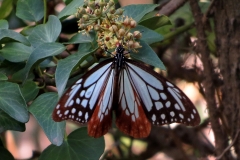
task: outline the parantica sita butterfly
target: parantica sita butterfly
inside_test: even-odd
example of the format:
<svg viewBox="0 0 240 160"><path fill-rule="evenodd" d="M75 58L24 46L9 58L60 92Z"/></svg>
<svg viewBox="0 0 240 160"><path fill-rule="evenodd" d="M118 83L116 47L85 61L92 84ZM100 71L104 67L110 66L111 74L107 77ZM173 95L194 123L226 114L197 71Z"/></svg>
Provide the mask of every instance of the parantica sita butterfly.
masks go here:
<svg viewBox="0 0 240 160"><path fill-rule="evenodd" d="M88 123L88 135L95 137L100 137L107 133L111 127L113 114L116 114L116 125L120 130L126 134L136 138L140 138L148 136L151 130L151 124L159 126L176 122L192 126L199 125L200 118L196 109L193 104L185 94L180 89L147 66L142 62L133 60L127 58L125 48L131 48L131 44L139 44L134 40L140 38L139 32L135 35L129 32L131 29L136 27L136 21L126 16L121 17L123 13L123 9L115 10L114 1L104 2L95 0L90 2L84 1L84 7L79 7L78 14L80 19L78 26L88 33L90 29L94 29L97 33L98 37L98 43L104 42L108 49L113 43L112 48L116 46L116 53L114 57L103 61L89 71L72 85L60 99L53 112L53 120L60 121L69 119L81 123ZM114 41L122 39L121 43Z"/></svg>
<svg viewBox="0 0 240 160"><path fill-rule="evenodd" d="M103 61L89 71L72 85L61 98L53 112L53 119L56 121L60 121L69 119L81 123L88 123L88 135L95 137L100 137L107 133L111 127L112 119L112 114L115 113L116 117L116 125L120 130L126 134L136 138L140 138L148 136L150 132L152 124L159 126L175 122L187 125L194 126L199 124L200 120L198 113L193 104L185 94L180 89L147 66L141 62L129 59L125 57L125 50L122 45L118 45L116 49L116 55L112 58Z"/></svg>

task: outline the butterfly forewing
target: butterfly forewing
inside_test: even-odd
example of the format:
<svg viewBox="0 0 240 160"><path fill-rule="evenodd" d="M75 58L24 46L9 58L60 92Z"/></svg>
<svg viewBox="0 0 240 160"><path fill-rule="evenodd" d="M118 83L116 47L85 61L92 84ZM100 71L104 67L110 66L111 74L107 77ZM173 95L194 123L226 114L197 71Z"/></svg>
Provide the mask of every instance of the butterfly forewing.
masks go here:
<svg viewBox="0 0 240 160"><path fill-rule="evenodd" d="M157 125L169 124L174 122L181 123L192 126L198 125L200 122L200 118L194 106L187 96L177 87L173 84L154 71L143 63L127 59L125 67L132 82L139 96L142 101L143 108L147 117L152 124Z"/></svg>
<svg viewBox="0 0 240 160"><path fill-rule="evenodd" d="M91 136L96 138L102 136L107 133L111 126L112 122L112 105L113 101L114 79L115 71L114 69L110 69L110 71L108 77L103 85L103 87L101 91L98 99L97 104L91 117L88 123L88 134Z"/></svg>
<svg viewBox="0 0 240 160"><path fill-rule="evenodd" d="M73 84L66 92L61 98L58 103L53 112L52 118L56 121L60 121L69 119L81 123L85 123L89 121L93 114L95 110L95 108L101 106L99 100L102 103L106 103L106 100L108 100L112 93L111 94L107 93L106 95L106 87L108 83L107 81L112 74L112 59L108 59L100 63L89 71L80 79ZM105 111L101 108L99 108L100 112L101 113ZM108 85L107 91L111 90ZM97 116L101 116L99 113ZM106 107L105 110L106 112Z"/></svg>

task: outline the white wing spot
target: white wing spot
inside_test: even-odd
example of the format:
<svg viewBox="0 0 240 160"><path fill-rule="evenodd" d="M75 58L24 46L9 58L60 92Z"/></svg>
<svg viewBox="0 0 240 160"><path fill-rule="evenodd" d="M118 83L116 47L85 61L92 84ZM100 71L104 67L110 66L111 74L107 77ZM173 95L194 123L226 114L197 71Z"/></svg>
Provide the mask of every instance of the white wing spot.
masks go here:
<svg viewBox="0 0 240 160"><path fill-rule="evenodd" d="M166 82L167 85L171 87L174 87L173 84L169 83L171 82Z"/></svg>
<svg viewBox="0 0 240 160"><path fill-rule="evenodd" d="M71 118L71 115L69 115L69 118Z"/></svg>
<svg viewBox="0 0 240 160"><path fill-rule="evenodd" d="M59 116L61 119L62 115L62 114L60 114Z"/></svg>
<svg viewBox="0 0 240 160"><path fill-rule="evenodd" d="M160 93L161 98L164 100L168 99L167 98L166 94L164 93Z"/></svg>
<svg viewBox="0 0 240 160"><path fill-rule="evenodd" d="M166 116L164 115L166 114L161 114L162 121L163 120L164 120Z"/></svg>
<svg viewBox="0 0 240 160"><path fill-rule="evenodd" d="M171 122L173 122L173 119L171 119Z"/></svg>
<svg viewBox="0 0 240 160"><path fill-rule="evenodd" d="M182 115L180 112L179 117L182 119L184 119L183 113Z"/></svg>
<svg viewBox="0 0 240 160"><path fill-rule="evenodd" d="M173 118L175 115L176 114L172 111L171 110L170 114Z"/></svg>
<svg viewBox="0 0 240 160"><path fill-rule="evenodd" d="M79 117L83 116L82 115L82 111L79 111L78 114Z"/></svg>
<svg viewBox="0 0 240 160"><path fill-rule="evenodd" d="M100 119L100 123L103 119L103 114L101 114Z"/></svg>
<svg viewBox="0 0 240 160"><path fill-rule="evenodd" d="M152 116L152 121L155 122L156 120L156 115L154 113Z"/></svg>
<svg viewBox="0 0 240 160"><path fill-rule="evenodd" d="M85 119L87 122L88 118L88 112L86 112L85 115Z"/></svg>
<svg viewBox="0 0 240 160"><path fill-rule="evenodd" d="M186 119L189 121L190 121L190 118Z"/></svg>
<svg viewBox="0 0 240 160"><path fill-rule="evenodd" d="M72 108L71 112L73 115L76 111L76 109L74 108Z"/></svg>
<svg viewBox="0 0 240 160"><path fill-rule="evenodd" d="M156 109L159 110L162 108L163 108L163 104L160 102L155 102Z"/></svg>
<svg viewBox="0 0 240 160"><path fill-rule="evenodd" d="M191 118L194 119L194 115L192 114L191 113Z"/></svg>
<svg viewBox="0 0 240 160"><path fill-rule="evenodd" d="M85 93L85 90L82 90L80 94L80 97L83 97Z"/></svg>
<svg viewBox="0 0 240 160"><path fill-rule="evenodd" d="M58 109L57 114L60 114L60 110L59 111Z"/></svg>
<svg viewBox="0 0 240 160"><path fill-rule="evenodd" d="M165 104L166 107L169 108L171 104L170 100L169 102L168 100Z"/></svg>
<svg viewBox="0 0 240 160"><path fill-rule="evenodd" d="M176 103L174 106L176 110L180 110L180 106Z"/></svg>
<svg viewBox="0 0 240 160"><path fill-rule="evenodd" d="M74 115L72 115L72 119L74 119Z"/></svg>
<svg viewBox="0 0 240 160"><path fill-rule="evenodd" d="M79 103L81 102L79 98L77 98L76 101L77 104L81 104Z"/></svg>
<svg viewBox="0 0 240 160"><path fill-rule="evenodd" d="M60 108L60 104L59 103L56 107L56 109L59 109Z"/></svg>
<svg viewBox="0 0 240 160"><path fill-rule="evenodd" d="M83 99L81 103L82 107L86 108L88 100L87 99Z"/></svg>
<svg viewBox="0 0 240 160"><path fill-rule="evenodd" d="M67 115L69 112L69 110L66 110L64 113L64 115Z"/></svg>
<svg viewBox="0 0 240 160"><path fill-rule="evenodd" d="M136 119L134 115L132 115L132 120L134 123Z"/></svg>
<svg viewBox="0 0 240 160"><path fill-rule="evenodd" d="M125 112L128 117L130 114L128 110L125 111Z"/></svg>
<svg viewBox="0 0 240 160"><path fill-rule="evenodd" d="M193 108L193 113L196 114L196 110L194 109Z"/></svg>
<svg viewBox="0 0 240 160"><path fill-rule="evenodd" d="M108 108L105 113L105 115L108 115Z"/></svg>
<svg viewBox="0 0 240 160"><path fill-rule="evenodd" d="M77 84L82 82L82 79L80 79L75 83Z"/></svg>

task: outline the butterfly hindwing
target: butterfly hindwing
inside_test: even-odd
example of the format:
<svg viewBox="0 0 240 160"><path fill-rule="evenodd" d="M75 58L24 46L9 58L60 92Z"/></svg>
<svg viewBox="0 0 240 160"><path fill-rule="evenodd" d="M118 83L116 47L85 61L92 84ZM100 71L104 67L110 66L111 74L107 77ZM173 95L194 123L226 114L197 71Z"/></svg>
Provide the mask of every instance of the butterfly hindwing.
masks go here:
<svg viewBox="0 0 240 160"><path fill-rule="evenodd" d="M137 91L134 86L126 70L122 69L120 72L119 79L118 78L119 86L118 84L119 91L118 89L119 95L118 101L118 106L116 110L116 124L119 129L126 134L127 134L135 138L140 138L147 137L149 134L151 129L151 125L144 112L140 97L138 95Z"/></svg>
<svg viewBox="0 0 240 160"><path fill-rule="evenodd" d="M176 122L181 123L192 126L198 125L200 121L200 118L194 106L187 96L177 87L147 66L144 63L128 59L127 58L125 67L128 73L139 96L143 103L142 104L146 115L151 123L155 125L161 125L168 124Z"/></svg>

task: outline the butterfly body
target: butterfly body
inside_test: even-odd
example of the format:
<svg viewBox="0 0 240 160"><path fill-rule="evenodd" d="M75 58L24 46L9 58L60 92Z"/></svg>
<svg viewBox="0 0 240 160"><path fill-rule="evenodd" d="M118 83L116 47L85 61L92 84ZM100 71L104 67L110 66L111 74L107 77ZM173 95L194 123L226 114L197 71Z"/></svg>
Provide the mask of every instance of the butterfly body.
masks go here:
<svg viewBox="0 0 240 160"><path fill-rule="evenodd" d="M60 121L68 119L82 123L88 123L88 135L95 137L99 137L107 133L111 127L113 111L115 112L116 118L116 126L124 133L136 138L148 137L151 129L151 124L158 126L175 122L193 126L199 124L200 118L193 104L188 98L180 89L147 66L144 63L129 59L125 57L124 49L120 44L116 49L116 55L112 58L103 61L89 71L71 87L67 91L61 98L53 112L53 119L56 121Z"/></svg>

